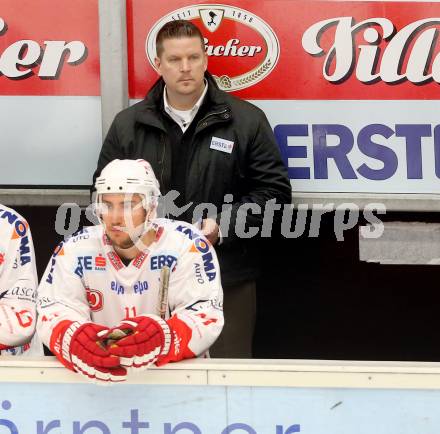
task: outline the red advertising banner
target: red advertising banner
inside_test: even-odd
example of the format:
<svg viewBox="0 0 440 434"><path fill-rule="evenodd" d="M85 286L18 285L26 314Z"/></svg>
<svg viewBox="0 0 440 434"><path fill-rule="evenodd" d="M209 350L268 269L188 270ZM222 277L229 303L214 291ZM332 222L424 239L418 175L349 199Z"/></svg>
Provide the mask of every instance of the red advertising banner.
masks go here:
<svg viewBox="0 0 440 434"><path fill-rule="evenodd" d="M418 2L376 2L299 0L231 1L226 4L195 4L185 1L150 2L145 0L127 0L130 98L142 98L158 77L152 66L155 53L154 38L161 26L167 21L174 19L191 19L202 30L209 59L209 70L216 76L221 87L247 99L339 100L402 99L440 99L440 62L438 36L440 25L440 3Z"/></svg>
<svg viewBox="0 0 440 434"><path fill-rule="evenodd" d="M74 2L65 0L0 0L0 95L74 95L95 96L99 95L99 31L98 0L75 0Z"/></svg>

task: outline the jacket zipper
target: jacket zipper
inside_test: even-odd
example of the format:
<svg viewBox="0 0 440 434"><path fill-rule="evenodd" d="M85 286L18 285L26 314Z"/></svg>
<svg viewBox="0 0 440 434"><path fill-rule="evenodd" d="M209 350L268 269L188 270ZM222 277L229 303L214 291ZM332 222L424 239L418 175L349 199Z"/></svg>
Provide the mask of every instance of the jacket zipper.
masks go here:
<svg viewBox="0 0 440 434"><path fill-rule="evenodd" d="M208 119L213 116L215 116L220 115L225 113L230 109L225 109L219 112L211 113L210 113L202 119L199 121L198 126L203 124ZM197 132L201 131L199 130L200 131L195 131Z"/></svg>
<svg viewBox="0 0 440 434"><path fill-rule="evenodd" d="M162 151L161 162L161 168L160 179L161 185L164 190L166 189L163 179L164 167L166 144L166 140L163 134L161 134Z"/></svg>
<svg viewBox="0 0 440 434"><path fill-rule="evenodd" d="M204 123L206 123L206 120L213 116L217 116L226 113L231 109L227 108L221 111L217 112L210 113L208 114L198 122L196 129L194 132L193 139L194 141L194 137L204 129L207 125L207 124L199 129L197 128L200 126ZM189 159L191 161L195 153L195 149L192 145L191 152ZM189 165L187 165L185 177L186 181L186 185L188 185L188 169ZM229 119L230 118L222 120L225 121Z"/></svg>

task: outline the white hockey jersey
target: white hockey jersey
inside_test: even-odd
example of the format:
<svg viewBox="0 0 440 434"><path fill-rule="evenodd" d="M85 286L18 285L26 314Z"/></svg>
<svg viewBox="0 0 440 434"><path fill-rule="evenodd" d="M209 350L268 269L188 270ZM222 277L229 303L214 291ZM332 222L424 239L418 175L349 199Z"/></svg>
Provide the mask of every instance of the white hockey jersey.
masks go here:
<svg viewBox="0 0 440 434"><path fill-rule="evenodd" d="M30 344L35 331L36 321L36 296L37 278L34 249L30 230L27 222L15 211L0 204L0 355L43 355L43 348L36 335Z"/></svg>
<svg viewBox="0 0 440 434"><path fill-rule="evenodd" d="M115 327L122 319L149 314L158 314L161 268L167 265L170 269L168 296L168 311L165 318L170 326L173 334L173 340L170 352L164 362L174 361L201 355L210 347L219 335L223 326L223 295L217 258L214 250L206 239L195 227L183 222L160 219L155 219L156 240L126 266L115 252L101 225L87 227L56 248L39 286L38 310L39 316L37 328L43 342L54 352L56 336L52 336L53 330L65 320L78 321L82 323L91 321L109 327Z"/></svg>

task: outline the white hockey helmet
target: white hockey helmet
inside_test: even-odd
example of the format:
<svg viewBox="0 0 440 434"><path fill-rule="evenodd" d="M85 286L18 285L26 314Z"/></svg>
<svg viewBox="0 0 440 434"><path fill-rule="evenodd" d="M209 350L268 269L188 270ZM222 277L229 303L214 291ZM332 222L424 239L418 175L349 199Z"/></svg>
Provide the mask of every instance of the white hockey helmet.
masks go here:
<svg viewBox="0 0 440 434"><path fill-rule="evenodd" d="M102 194L113 193L118 193L122 194L129 193L136 193L144 196L146 200L145 204L146 209L157 205L157 199L160 195L159 183L156 178L153 170L150 164L146 161L141 159L134 160L124 159L126 160L115 159L106 165L102 171L100 176L96 179L95 186L98 199Z"/></svg>
<svg viewBox="0 0 440 434"><path fill-rule="evenodd" d="M115 159L106 165L102 171L100 176L96 179L95 186L96 191L95 212L101 224L103 223L101 218L102 202L102 196L105 194L138 194L142 196L142 206L147 212L147 217L141 231L143 233L151 228L151 220L156 217L156 211L160 194L159 184L151 166L148 162L142 159L133 160L125 159L126 160Z"/></svg>

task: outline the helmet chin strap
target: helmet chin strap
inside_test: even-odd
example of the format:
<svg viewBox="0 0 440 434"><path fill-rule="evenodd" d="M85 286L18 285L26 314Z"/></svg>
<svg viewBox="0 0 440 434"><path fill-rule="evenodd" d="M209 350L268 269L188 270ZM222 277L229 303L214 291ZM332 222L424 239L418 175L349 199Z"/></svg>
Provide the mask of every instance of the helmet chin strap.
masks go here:
<svg viewBox="0 0 440 434"><path fill-rule="evenodd" d="M126 227L116 227L120 230L128 234L133 244L139 251L143 251L148 247L143 239L144 235L154 228L153 227L152 221L156 216L156 210L154 206L147 210L146 211L146 216L144 222L136 227L124 226ZM118 248L123 251L129 249L133 247L126 249Z"/></svg>
<svg viewBox="0 0 440 434"><path fill-rule="evenodd" d="M143 226L143 233L145 233L149 231L149 230L153 228L152 222L157 216L156 208L153 206L148 209L146 207L146 217Z"/></svg>

